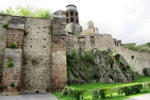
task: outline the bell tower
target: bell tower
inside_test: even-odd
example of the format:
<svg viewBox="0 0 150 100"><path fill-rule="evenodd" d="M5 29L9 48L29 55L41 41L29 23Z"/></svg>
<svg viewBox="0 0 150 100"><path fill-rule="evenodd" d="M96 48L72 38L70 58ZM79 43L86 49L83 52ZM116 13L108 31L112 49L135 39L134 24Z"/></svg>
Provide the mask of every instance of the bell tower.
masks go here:
<svg viewBox="0 0 150 100"><path fill-rule="evenodd" d="M77 8L75 5L69 4L71 5L67 5L66 8L66 31L69 35L70 34L80 33L82 30L81 26L79 24L79 20Z"/></svg>
<svg viewBox="0 0 150 100"><path fill-rule="evenodd" d="M66 12L66 22L69 23L74 23L79 24L79 21L77 7L74 5L67 5L66 8L67 9Z"/></svg>

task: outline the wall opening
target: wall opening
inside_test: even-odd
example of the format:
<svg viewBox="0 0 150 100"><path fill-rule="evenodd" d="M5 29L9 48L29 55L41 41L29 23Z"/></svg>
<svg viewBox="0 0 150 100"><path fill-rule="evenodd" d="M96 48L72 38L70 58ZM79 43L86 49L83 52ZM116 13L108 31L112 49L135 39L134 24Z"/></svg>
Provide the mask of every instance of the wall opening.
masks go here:
<svg viewBox="0 0 150 100"><path fill-rule="evenodd" d="M131 59L134 59L134 56L132 54Z"/></svg>
<svg viewBox="0 0 150 100"><path fill-rule="evenodd" d="M95 39L94 36L90 36L90 40L93 45L95 43Z"/></svg>
<svg viewBox="0 0 150 100"><path fill-rule="evenodd" d="M71 17L71 22L74 22L73 17Z"/></svg>
<svg viewBox="0 0 150 100"><path fill-rule="evenodd" d="M39 94L39 90L36 90L35 93L38 94Z"/></svg>
<svg viewBox="0 0 150 100"><path fill-rule="evenodd" d="M72 10L70 14L71 14L72 17L73 15L73 11Z"/></svg>
<svg viewBox="0 0 150 100"><path fill-rule="evenodd" d="M79 45L81 46L85 45L85 37L79 37L78 40Z"/></svg>

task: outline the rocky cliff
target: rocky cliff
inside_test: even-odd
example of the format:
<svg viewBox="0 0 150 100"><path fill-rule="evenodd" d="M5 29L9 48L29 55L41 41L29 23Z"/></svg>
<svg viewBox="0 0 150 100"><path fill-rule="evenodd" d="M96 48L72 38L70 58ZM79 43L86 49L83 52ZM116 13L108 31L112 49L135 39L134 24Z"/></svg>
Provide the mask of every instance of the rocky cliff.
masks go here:
<svg viewBox="0 0 150 100"><path fill-rule="evenodd" d="M68 76L68 84L79 84L92 82L111 83L120 83L131 82L140 76L139 74L131 70L130 66L122 56L118 54L114 54L111 50L108 49L108 50L101 51L97 49L92 49L92 50L84 52L80 52L77 54L76 50L73 50L72 53L67 55L67 60L68 68L67 66Z"/></svg>

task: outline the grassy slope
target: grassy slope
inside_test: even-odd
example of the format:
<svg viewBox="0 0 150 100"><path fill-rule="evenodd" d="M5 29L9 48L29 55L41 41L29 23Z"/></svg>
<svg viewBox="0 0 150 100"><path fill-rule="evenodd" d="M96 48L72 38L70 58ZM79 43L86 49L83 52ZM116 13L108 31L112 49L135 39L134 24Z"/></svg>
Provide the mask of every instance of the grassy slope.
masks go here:
<svg viewBox="0 0 150 100"><path fill-rule="evenodd" d="M150 53L150 42L147 43L142 45L136 46L133 44L124 44L124 47L128 48L135 51L147 52Z"/></svg>
<svg viewBox="0 0 150 100"><path fill-rule="evenodd" d="M69 86L70 88L79 89L83 89L81 90L85 89L83 90L96 89L107 88L111 88L116 87L122 85L126 85L140 83L146 82L150 82L150 77L144 77L140 78L134 82L133 83L129 83L123 84L124 83L120 84L122 83L113 84L109 84L95 83L83 84L79 85L75 85ZM54 92L53 94L58 98L60 99L58 100L75 100L71 97L69 97L61 96L61 93L59 92ZM117 97L102 99L103 100L123 100L123 99L131 97L132 96L117 96ZM150 89L149 91L142 93L140 93L136 95L133 96L135 96L147 93L150 93ZM86 99L84 100L91 100L89 96L88 98L88 94L84 94L86 95Z"/></svg>
<svg viewBox="0 0 150 100"><path fill-rule="evenodd" d="M83 90L96 89L109 88L113 88L119 86L133 84L144 82L150 82L150 77L143 77L141 78L140 78L135 81L131 83L118 83L110 84L96 83L83 84L75 85L67 86L70 88L78 89L81 90L79 89Z"/></svg>

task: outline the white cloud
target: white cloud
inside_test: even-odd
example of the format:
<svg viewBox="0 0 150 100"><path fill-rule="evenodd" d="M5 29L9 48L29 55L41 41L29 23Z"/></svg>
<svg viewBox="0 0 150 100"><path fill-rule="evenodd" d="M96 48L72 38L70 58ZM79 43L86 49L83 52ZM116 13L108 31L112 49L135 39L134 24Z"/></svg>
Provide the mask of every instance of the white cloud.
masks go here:
<svg viewBox="0 0 150 100"><path fill-rule="evenodd" d="M86 23L90 20L94 21L95 25L99 28L100 33L107 33L112 34L112 36L118 39L120 39L124 42L134 42L138 44L145 43L143 42L148 42L150 37L150 27L149 29L150 23L150 15L149 11L150 9L149 4L150 6L150 1L148 0L2 0L0 4L1 9L5 9L9 7L10 6L14 8L18 5L23 6L30 6L36 8L43 8L50 9L54 11L61 9L65 10L65 6L68 4L75 4L78 8L80 20L80 24L85 28L86 27Z"/></svg>

